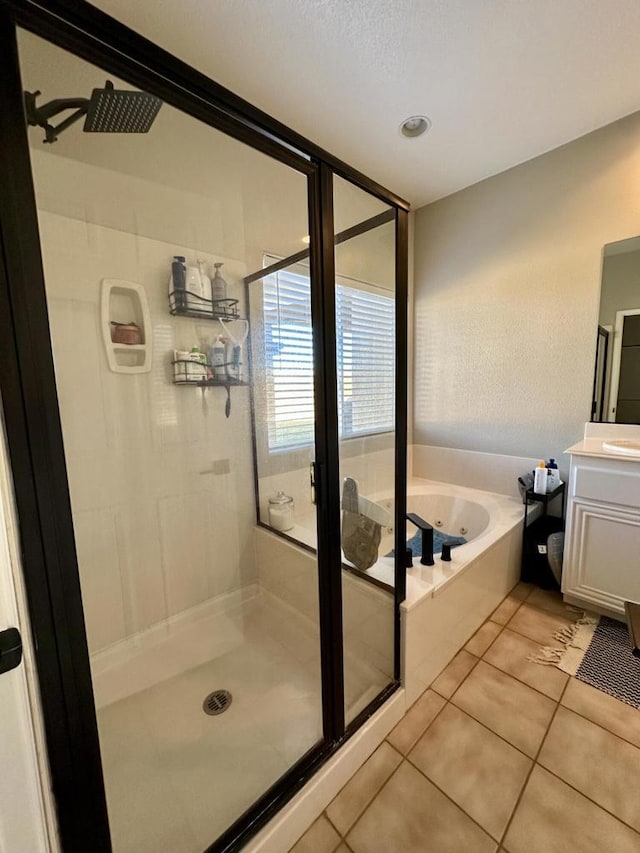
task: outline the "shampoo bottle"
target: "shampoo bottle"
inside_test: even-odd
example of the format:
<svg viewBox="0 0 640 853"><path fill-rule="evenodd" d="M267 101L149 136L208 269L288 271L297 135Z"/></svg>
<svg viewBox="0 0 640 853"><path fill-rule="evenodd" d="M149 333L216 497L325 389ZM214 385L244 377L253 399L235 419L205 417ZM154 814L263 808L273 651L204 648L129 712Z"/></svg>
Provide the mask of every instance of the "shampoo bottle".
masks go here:
<svg viewBox="0 0 640 853"><path fill-rule="evenodd" d="M560 479L558 466L554 458L552 457L547 465L548 475L548 491L552 491L560 485Z"/></svg>
<svg viewBox="0 0 640 853"><path fill-rule="evenodd" d="M544 461L540 461L534 472L534 493L539 494L547 494L547 481L548 475L546 466Z"/></svg>
<svg viewBox="0 0 640 853"><path fill-rule="evenodd" d="M185 256L174 256L171 267L172 271L169 281L169 299L171 308L182 308L186 307L185 296L186 271Z"/></svg>
<svg viewBox="0 0 640 853"><path fill-rule="evenodd" d="M203 261L198 260L197 263L200 276L202 296L204 300L206 300L202 307L208 310L212 299L212 286L210 278L203 269Z"/></svg>
<svg viewBox="0 0 640 853"><path fill-rule="evenodd" d="M214 377L220 379L224 379L226 375L225 356L226 346L225 348L225 343L219 335L210 349L210 363L212 367Z"/></svg>
<svg viewBox="0 0 640 853"><path fill-rule="evenodd" d="M221 274L220 269L224 264L220 262L214 264L215 271L214 276L211 282L212 292L212 297L214 304L214 314L216 309L216 303L227 298L227 284ZM221 308L224 306L218 306Z"/></svg>

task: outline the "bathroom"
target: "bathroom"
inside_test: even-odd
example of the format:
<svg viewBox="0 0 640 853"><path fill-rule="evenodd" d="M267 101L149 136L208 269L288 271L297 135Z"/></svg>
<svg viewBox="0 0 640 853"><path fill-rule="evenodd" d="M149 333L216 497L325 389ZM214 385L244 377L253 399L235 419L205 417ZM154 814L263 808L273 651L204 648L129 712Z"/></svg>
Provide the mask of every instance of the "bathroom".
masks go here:
<svg viewBox="0 0 640 853"><path fill-rule="evenodd" d="M559 460L562 480L570 476L566 448L579 442L590 416L603 257L625 257L625 248L603 249L637 236L637 199L628 182L640 163L638 104L618 111L556 144L412 206L354 169L268 119L227 90L210 87L175 59L134 38L124 59L115 46L125 31L99 17L62 10L59 21L16 3L17 62L20 89L34 94L27 148L8 132L2 144L17 157L12 190L20 217L4 209L8 236L20 233L21 251L6 250L7 280L44 282L38 295L5 316L5 359L20 368L3 386L7 442L3 452L3 511L10 562L22 551L25 580L15 593L23 636L34 779L28 793L42 826L22 848L41 851L93 849L107 851L288 850L368 760L479 629L519 582L523 510L516 477L550 456ZM145 134L82 133L82 121L60 129L65 113L45 117L36 110L54 99L108 97L110 80L118 91L135 89L159 99ZM345 480L356 491L355 506L380 535L373 559L354 550ZM467 542L447 553L434 547L434 565L406 511ZM403 551L412 536L417 543L409 569ZM105 11L143 31L106 2ZM48 143L41 120L59 128ZM16 107L12 77L3 96ZM3 37L11 55L12 15Z"/></svg>

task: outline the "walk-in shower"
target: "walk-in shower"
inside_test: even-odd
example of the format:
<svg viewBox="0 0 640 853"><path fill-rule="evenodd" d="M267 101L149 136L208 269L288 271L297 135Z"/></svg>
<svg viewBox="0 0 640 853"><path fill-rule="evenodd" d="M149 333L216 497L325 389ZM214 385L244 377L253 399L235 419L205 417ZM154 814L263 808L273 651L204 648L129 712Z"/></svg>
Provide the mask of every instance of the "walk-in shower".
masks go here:
<svg viewBox="0 0 640 853"><path fill-rule="evenodd" d="M310 148L279 137L216 101L216 87L140 41L145 67L108 46L126 43L118 26L90 50L44 14L26 17L17 33L19 65L7 61L2 97L23 112L24 137L8 141L22 178L9 183L8 195L25 213L22 230L12 229L9 208L0 206L8 265L18 356L30 361L19 382L36 381L21 414L7 373L2 387L9 442L15 449L20 422L34 445L34 483L58 499L39 503L49 597L44 597L27 554L25 572L39 647L39 661L50 757L65 851L176 853L237 849L399 685L399 574L387 556L384 582L351 558L344 515L374 516L356 529L373 529L386 550L395 523L379 495L403 512L405 402L406 266L406 214L393 197ZM25 341L19 312L40 326ZM30 516L19 488L18 505L27 536ZM357 493L347 508L341 485L345 477ZM35 275L18 271L25 258L36 259ZM88 133L63 132L83 116ZM12 44L13 24L6 18L2 38ZM54 715L56 689L65 714ZM78 91L94 91L89 99L67 97ZM46 90L47 103L39 106L38 90Z"/></svg>

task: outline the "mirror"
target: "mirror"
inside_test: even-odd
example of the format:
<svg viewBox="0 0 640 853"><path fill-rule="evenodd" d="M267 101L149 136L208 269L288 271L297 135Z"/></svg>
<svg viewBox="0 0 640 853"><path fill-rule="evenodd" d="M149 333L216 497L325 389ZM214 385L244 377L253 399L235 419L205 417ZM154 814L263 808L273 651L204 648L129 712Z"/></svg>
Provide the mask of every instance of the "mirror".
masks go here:
<svg viewBox="0 0 640 853"><path fill-rule="evenodd" d="M640 236L605 245L603 257L601 293L596 341L597 340L591 413L591 421L640 424Z"/></svg>

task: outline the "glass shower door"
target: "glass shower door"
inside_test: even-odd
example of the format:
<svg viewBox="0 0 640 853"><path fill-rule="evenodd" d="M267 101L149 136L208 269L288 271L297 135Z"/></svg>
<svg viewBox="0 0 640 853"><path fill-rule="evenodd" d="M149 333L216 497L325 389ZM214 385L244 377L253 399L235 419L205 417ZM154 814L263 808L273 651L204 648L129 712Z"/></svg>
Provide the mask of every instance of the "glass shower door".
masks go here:
<svg viewBox="0 0 640 853"><path fill-rule="evenodd" d="M342 554L342 602L346 724L352 722L395 678L395 640L396 612L394 537L396 470L396 282L395 209L342 178L334 176L335 256L335 294Z"/></svg>
<svg viewBox="0 0 640 853"><path fill-rule="evenodd" d="M282 520L286 505L269 502L281 492L294 498L299 522L315 530L315 506L298 491L298 457L286 449L304 440L307 458L314 453L313 368L305 381L311 408L289 418L278 401L278 375L296 342L295 318L269 327L269 375L249 363L250 324L244 279L263 264L265 252L282 257L298 252L309 232L307 175L157 101L142 134L124 125L151 101L133 86L28 33L19 32L23 88L31 95L31 117L53 127L32 126L29 133L52 348L113 853L197 853L213 842L323 738L316 556L282 553L280 540L256 528L253 429L249 387L270 402L258 418L266 432L261 458L271 465L267 481L260 481L266 512ZM92 121L60 127L63 117L46 119L45 103L85 95ZM272 321L272 303L285 311L286 288L267 292L261 328ZM297 302L298 319L306 311L304 299Z"/></svg>

